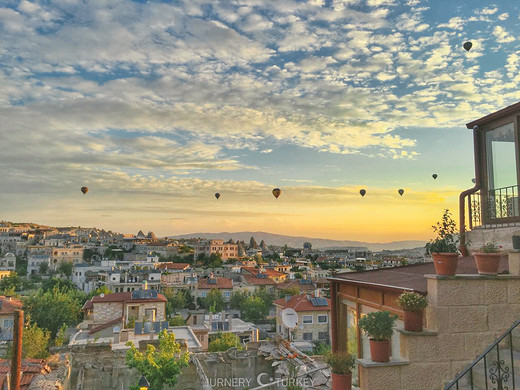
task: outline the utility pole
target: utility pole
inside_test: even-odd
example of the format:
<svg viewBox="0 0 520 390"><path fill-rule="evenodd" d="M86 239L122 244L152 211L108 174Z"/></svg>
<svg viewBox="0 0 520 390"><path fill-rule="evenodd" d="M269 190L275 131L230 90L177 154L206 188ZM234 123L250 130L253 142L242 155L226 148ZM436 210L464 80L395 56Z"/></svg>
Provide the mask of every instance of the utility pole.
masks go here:
<svg viewBox="0 0 520 390"><path fill-rule="evenodd" d="M14 313L13 340L13 345L11 365L10 385L10 390L20 390L21 367L22 347L23 325L24 325L23 312L22 310L15 310Z"/></svg>

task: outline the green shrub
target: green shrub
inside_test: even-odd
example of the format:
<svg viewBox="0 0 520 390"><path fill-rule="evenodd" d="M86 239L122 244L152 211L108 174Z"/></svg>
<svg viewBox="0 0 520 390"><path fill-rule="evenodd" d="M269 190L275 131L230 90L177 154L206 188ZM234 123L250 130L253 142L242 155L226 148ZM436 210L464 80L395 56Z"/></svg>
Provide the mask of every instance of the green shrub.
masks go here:
<svg viewBox="0 0 520 390"><path fill-rule="evenodd" d="M397 304L406 311L415 312L421 312L428 304L426 297L420 294L413 292L403 292L397 299Z"/></svg>
<svg viewBox="0 0 520 390"><path fill-rule="evenodd" d="M378 311L376 312L368 313L359 320L359 325L362 330L366 333L369 338L375 341L383 341L390 340L393 333L393 328L396 321L398 317L394 315L387 311Z"/></svg>
<svg viewBox="0 0 520 390"><path fill-rule="evenodd" d="M428 254L435 253L458 253L458 236L456 228L456 223L453 219L448 209L445 208L441 221L432 226L433 230L437 235L437 238L426 244L425 249Z"/></svg>
<svg viewBox="0 0 520 390"><path fill-rule="evenodd" d="M355 357L351 354L347 352L339 352L335 353L330 353L326 355L325 361L331 368L332 373L337 374L347 374L351 373L355 366L356 362Z"/></svg>
<svg viewBox="0 0 520 390"><path fill-rule="evenodd" d="M482 247L481 245L480 251L483 253L498 253L500 252L502 247L498 245L497 244L497 243L493 241L494 242L485 243Z"/></svg>

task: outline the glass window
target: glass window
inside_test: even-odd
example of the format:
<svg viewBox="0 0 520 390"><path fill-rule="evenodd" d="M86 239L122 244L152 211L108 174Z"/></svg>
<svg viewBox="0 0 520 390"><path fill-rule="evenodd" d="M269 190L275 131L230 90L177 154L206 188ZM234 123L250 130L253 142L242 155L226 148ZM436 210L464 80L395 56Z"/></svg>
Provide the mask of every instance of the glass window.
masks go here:
<svg viewBox="0 0 520 390"><path fill-rule="evenodd" d="M495 189L517 185L516 164L515 138L514 131L514 123L508 123L485 133L488 182L489 189Z"/></svg>
<svg viewBox="0 0 520 390"><path fill-rule="evenodd" d="M311 315L304 315L303 314L302 319L303 324L312 324L313 322L313 316Z"/></svg>
<svg viewBox="0 0 520 390"><path fill-rule="evenodd" d="M329 339L329 335L328 332L319 332L318 335L318 339L321 340L327 340Z"/></svg>
<svg viewBox="0 0 520 390"><path fill-rule="evenodd" d="M317 317L318 323L327 323L328 321L328 316L326 315L318 315Z"/></svg>
<svg viewBox="0 0 520 390"><path fill-rule="evenodd" d="M311 333L303 333L303 339L306 340L310 341L314 338L312 336L314 335Z"/></svg>

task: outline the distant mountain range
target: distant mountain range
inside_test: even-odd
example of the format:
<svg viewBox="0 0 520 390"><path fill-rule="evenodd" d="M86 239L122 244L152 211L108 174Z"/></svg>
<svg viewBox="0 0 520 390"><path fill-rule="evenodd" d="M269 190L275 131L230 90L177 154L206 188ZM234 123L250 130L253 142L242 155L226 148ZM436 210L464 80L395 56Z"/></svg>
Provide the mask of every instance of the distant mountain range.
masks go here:
<svg viewBox="0 0 520 390"><path fill-rule="evenodd" d="M258 243L263 239L267 245L282 246L287 245L294 248L302 248L305 242L310 242L315 249L338 249L346 247L366 247L372 251L392 250L411 249L424 246L426 242L417 240L401 241L397 241L385 243L373 243L357 241L325 239L321 238L298 237L275 234L257 231L259 232L231 232L209 233L195 233L175 236L173 237L178 239L185 238L223 239L226 240L232 239L235 241L242 240L248 243L252 235Z"/></svg>

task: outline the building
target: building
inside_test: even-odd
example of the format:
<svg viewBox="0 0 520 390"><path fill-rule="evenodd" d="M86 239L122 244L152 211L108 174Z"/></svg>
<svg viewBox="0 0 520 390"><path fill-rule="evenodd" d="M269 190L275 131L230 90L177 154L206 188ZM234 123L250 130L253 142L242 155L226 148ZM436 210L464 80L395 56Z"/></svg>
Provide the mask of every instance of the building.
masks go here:
<svg viewBox="0 0 520 390"><path fill-rule="evenodd" d="M297 326L291 333L291 339L297 342L321 342L330 343L330 300L319 296L319 294L314 295L308 294L302 294L279 299L273 302L276 308L276 330L286 338L288 337L288 329L283 325L282 318L282 311L288 308L294 309L298 316Z"/></svg>
<svg viewBox="0 0 520 390"><path fill-rule="evenodd" d="M83 256L84 248L80 246L73 246L69 247L56 247L52 248L51 259L51 269L57 269L61 263L67 262L77 264L83 262Z"/></svg>
<svg viewBox="0 0 520 390"><path fill-rule="evenodd" d="M145 281L148 289L158 291L161 283L161 271L147 268L148 269L130 269L126 270L114 269L106 271L99 271L99 284L105 286L113 292L132 292L140 289Z"/></svg>
<svg viewBox="0 0 520 390"><path fill-rule="evenodd" d="M460 194L460 220L461 244L464 248L466 255L468 250L478 249L483 243L492 241L501 242L505 250L513 249L511 237L520 229L519 197L520 171L520 163L518 152L520 148L518 135L520 107L520 102L503 109L467 123L466 127L473 131L475 163L475 185ZM469 231L465 232L468 225Z"/></svg>
<svg viewBox="0 0 520 390"><path fill-rule="evenodd" d="M16 268L16 256L12 253L8 253L2 258L0 258L0 270L3 271L9 271L14 272Z"/></svg>
<svg viewBox="0 0 520 390"><path fill-rule="evenodd" d="M238 251L238 245L232 241L224 242L224 240L209 240L196 244L194 250L194 258L197 259L199 255L209 256L214 253L220 254L223 260L234 259L239 258Z"/></svg>
<svg viewBox="0 0 520 390"><path fill-rule="evenodd" d="M0 296L0 340L5 341L12 341L12 336L14 320L14 310L22 310L23 306L22 302L18 299L12 297Z"/></svg>
<svg viewBox="0 0 520 390"><path fill-rule="evenodd" d="M89 328L91 330L101 325L109 324L114 326L119 322L126 324L129 321L141 322L145 321L158 322L165 321L165 306L167 301L164 295L160 294L155 290L146 290L145 286L144 289L131 292L121 292L97 296L86 302L83 309L86 313Z"/></svg>
<svg viewBox="0 0 520 390"><path fill-rule="evenodd" d="M197 283L197 287L195 291L195 298L205 298L211 290L216 289L221 292L225 302L229 302L233 289L233 282L230 278L220 277L216 277L212 274L207 278L199 278Z"/></svg>
<svg viewBox="0 0 520 390"><path fill-rule="evenodd" d="M258 274L262 274L276 283L282 283L286 281L287 275L281 272L276 271L273 269L264 268L246 267L242 267L241 271L242 275L250 275L257 276Z"/></svg>

